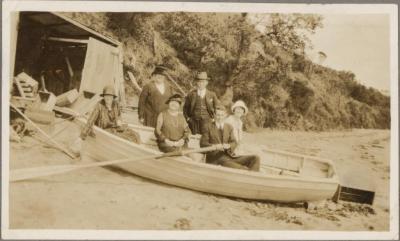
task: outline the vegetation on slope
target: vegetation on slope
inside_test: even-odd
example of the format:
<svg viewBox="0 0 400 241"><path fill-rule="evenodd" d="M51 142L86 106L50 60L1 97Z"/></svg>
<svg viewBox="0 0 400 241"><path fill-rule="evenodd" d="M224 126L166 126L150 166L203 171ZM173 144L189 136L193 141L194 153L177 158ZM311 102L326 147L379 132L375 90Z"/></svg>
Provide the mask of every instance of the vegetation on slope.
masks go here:
<svg viewBox="0 0 400 241"><path fill-rule="evenodd" d="M310 43L306 33L312 33L322 27L322 16L298 14L288 15L276 14L253 16L243 13L197 13L178 12L174 13L69 13L71 17L93 28L122 42L124 49L124 68L133 72L140 84L147 83L155 64L162 63L172 68L171 74L184 89L189 90L193 87L193 77L196 71L207 71L211 77L210 86L218 95L225 91L225 84L228 80L234 84L234 100L242 99L250 106L250 113L246 118L246 127L265 127L298 130L322 130L344 128L390 128L390 99L373 88L367 88L359 83L353 73L346 71L338 71L312 63L304 53L304 48ZM264 31L256 30L256 23L264 22ZM135 94L127 81L127 93Z"/></svg>

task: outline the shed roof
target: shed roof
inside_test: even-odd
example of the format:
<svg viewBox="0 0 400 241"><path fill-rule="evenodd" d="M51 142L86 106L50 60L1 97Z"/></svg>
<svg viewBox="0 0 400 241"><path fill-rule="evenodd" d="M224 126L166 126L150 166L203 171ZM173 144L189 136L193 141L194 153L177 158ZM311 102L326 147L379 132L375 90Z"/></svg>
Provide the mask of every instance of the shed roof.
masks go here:
<svg viewBox="0 0 400 241"><path fill-rule="evenodd" d="M45 27L54 35L58 37L63 37L83 39L87 39L91 37L95 38L107 43L115 46L119 46L120 42L109 37L105 36L94 30L76 21L64 16L60 13L50 12L21 12L20 15L23 20L21 27L28 27L41 26ZM30 20L32 21L25 21Z"/></svg>

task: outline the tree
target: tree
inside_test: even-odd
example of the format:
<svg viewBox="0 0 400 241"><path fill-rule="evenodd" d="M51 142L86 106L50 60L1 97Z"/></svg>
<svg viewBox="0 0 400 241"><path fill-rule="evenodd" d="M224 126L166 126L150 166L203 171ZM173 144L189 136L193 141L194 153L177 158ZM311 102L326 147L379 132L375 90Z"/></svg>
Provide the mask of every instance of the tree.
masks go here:
<svg viewBox="0 0 400 241"><path fill-rule="evenodd" d="M287 50L296 51L303 53L306 46L312 47L311 42L307 34L313 34L318 28L322 28L323 26L322 22L323 18L321 15L311 14L284 14L274 13L272 14L257 14L253 16L255 24L261 28L265 36L272 40L272 42L282 47Z"/></svg>

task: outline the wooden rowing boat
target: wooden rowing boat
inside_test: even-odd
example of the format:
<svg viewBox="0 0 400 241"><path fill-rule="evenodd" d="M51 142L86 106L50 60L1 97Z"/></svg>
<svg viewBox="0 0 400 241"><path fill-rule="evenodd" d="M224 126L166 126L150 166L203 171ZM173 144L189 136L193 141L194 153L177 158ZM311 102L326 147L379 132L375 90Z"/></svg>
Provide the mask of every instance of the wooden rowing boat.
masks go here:
<svg viewBox="0 0 400 241"><path fill-rule="evenodd" d="M264 149L261 158L261 172L253 172L213 165L195 161L187 157L171 157L131 162L117 165L120 169L142 177L180 187L202 192L238 198L258 200L267 200L281 202L303 202L314 201L332 198L337 190L339 181L337 174L332 162L328 160L280 151ZM95 138L89 136L83 144L83 153L93 159L99 161L105 161L133 157L140 157L160 153L156 148L153 128L134 125L128 126L139 133L143 144L139 145L125 140L99 128L94 126ZM193 135L189 145L194 146L198 145L199 138ZM86 122L82 117L76 119L81 122Z"/></svg>

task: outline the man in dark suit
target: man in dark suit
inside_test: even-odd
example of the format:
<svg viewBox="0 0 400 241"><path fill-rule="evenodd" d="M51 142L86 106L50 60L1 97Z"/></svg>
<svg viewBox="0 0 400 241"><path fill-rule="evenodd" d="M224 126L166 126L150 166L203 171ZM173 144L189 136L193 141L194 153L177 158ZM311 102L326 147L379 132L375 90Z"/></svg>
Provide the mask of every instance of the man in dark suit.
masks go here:
<svg viewBox="0 0 400 241"><path fill-rule="evenodd" d="M234 138L233 127L229 124L223 122L226 116L226 112L225 107L220 104L216 105L215 121L206 126L202 135L200 142L200 147L208 147L214 145L221 150L218 150L206 153L206 162L209 163L234 168L255 171L259 171L260 165L260 158L256 155L249 155L237 156L233 153L237 145L236 139Z"/></svg>
<svg viewBox="0 0 400 241"><path fill-rule="evenodd" d="M186 119L193 134L202 134L202 131L206 125L214 119L215 111L215 106L219 101L215 93L211 91L206 89L209 79L206 72L200 72L196 77L196 82L197 88L189 93L186 98L185 103L183 109L184 115Z"/></svg>

